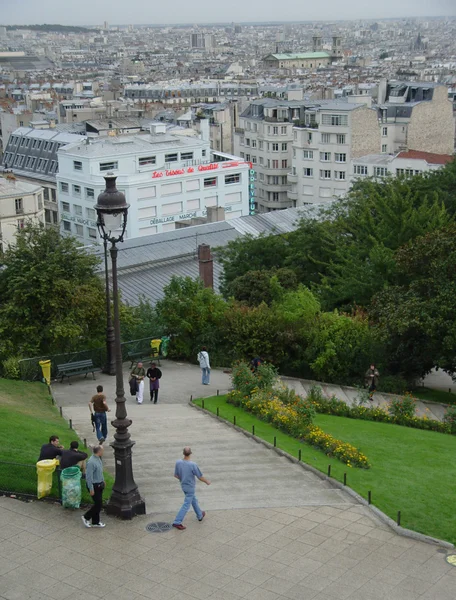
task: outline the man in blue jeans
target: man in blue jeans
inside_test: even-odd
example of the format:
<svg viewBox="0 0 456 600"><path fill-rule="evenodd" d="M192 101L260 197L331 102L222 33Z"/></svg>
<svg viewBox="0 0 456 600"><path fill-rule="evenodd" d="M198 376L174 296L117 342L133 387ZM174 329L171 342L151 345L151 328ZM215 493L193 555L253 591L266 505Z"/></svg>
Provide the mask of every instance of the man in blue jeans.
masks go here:
<svg viewBox="0 0 456 600"><path fill-rule="evenodd" d="M91 412L94 415L97 439L101 445L107 437L107 421L106 412L110 411L106 401L106 397L103 393L103 386L99 385L97 387L97 393L91 399L88 405Z"/></svg>
<svg viewBox="0 0 456 600"><path fill-rule="evenodd" d="M182 523L191 505L192 506L199 521L203 520L206 513L200 509L195 493L196 482L195 477L207 485L210 485L210 481L204 477L196 463L191 460L192 451L190 447L183 448L183 459L176 461L174 476L180 481L182 490L185 496L185 500L174 521L173 527L180 530L185 530L186 528Z"/></svg>

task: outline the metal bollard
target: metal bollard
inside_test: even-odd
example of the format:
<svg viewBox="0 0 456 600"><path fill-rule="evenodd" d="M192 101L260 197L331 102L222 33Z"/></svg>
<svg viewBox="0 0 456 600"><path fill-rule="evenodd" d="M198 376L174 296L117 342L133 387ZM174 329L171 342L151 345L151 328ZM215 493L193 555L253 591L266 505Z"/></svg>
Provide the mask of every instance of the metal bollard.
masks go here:
<svg viewBox="0 0 456 600"><path fill-rule="evenodd" d="M236 427L236 417L234 414L233 419L233 423Z"/></svg>
<svg viewBox="0 0 456 600"><path fill-rule="evenodd" d="M328 477L331 477L331 465L328 465L328 469L327 473Z"/></svg>
<svg viewBox="0 0 456 600"><path fill-rule="evenodd" d="M218 418L219 416L219 407L217 407L216 412Z"/></svg>
<svg viewBox="0 0 456 600"><path fill-rule="evenodd" d="M64 416L63 415L62 407L59 407L60 415L60 416Z"/></svg>
<svg viewBox="0 0 456 600"><path fill-rule="evenodd" d="M73 429L72 424L72 419L69 419L69 428L72 429Z"/></svg>
<svg viewBox="0 0 456 600"><path fill-rule="evenodd" d="M276 436L274 436L274 447L277 447L277 443Z"/></svg>
<svg viewBox="0 0 456 600"><path fill-rule="evenodd" d="M343 485L346 486L347 480L347 476L346 471L344 474Z"/></svg>
<svg viewBox="0 0 456 600"><path fill-rule="evenodd" d="M401 524L401 511L398 511L397 516L397 525L400 526Z"/></svg>
<svg viewBox="0 0 456 600"><path fill-rule="evenodd" d="M203 398L202 401L202 408L205 409L205 403Z"/></svg>
<svg viewBox="0 0 456 600"><path fill-rule="evenodd" d="M298 455L298 459L301 463L302 457L302 451L303 450L299 449Z"/></svg>
<svg viewBox="0 0 456 600"><path fill-rule="evenodd" d="M371 491L368 491L368 503L370 506L371 502Z"/></svg>
<svg viewBox="0 0 456 600"><path fill-rule="evenodd" d="M255 435L255 425L252 425L252 435Z"/></svg>

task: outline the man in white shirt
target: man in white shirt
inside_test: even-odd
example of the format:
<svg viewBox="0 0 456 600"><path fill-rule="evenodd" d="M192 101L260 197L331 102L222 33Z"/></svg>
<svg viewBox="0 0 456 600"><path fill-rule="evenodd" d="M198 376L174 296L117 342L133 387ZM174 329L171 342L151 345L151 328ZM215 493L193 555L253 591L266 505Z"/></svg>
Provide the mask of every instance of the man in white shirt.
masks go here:
<svg viewBox="0 0 456 600"><path fill-rule="evenodd" d="M202 385L209 385L210 381L210 364L209 357L207 349L204 345L199 353L198 352L197 358L199 362L202 373Z"/></svg>

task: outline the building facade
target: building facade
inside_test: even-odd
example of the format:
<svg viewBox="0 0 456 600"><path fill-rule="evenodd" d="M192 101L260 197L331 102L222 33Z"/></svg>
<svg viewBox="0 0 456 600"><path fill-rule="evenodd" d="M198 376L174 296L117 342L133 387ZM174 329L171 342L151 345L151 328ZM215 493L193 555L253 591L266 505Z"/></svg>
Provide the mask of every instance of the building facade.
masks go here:
<svg viewBox="0 0 456 600"><path fill-rule="evenodd" d="M227 219L249 214L249 162L228 154L211 152L209 142L194 138L166 134L164 125L156 125L154 134L140 135L131 137L92 139L63 148L59 152L58 194L62 233L75 235L84 243L93 244L98 238L94 205L99 194L105 187L104 175L110 172L118 176L117 187L124 193L130 206L126 234L126 238L134 238L175 229L175 222L206 216L208 207L223 207Z"/></svg>
<svg viewBox="0 0 456 600"><path fill-rule="evenodd" d="M17 231L24 227L26 221L44 225L44 208L43 191L40 185L34 185L17 180L12 174L6 174L5 178L0 177L0 249L3 253L10 245L15 245L15 235Z"/></svg>
<svg viewBox="0 0 456 600"><path fill-rule="evenodd" d="M405 151L392 155L378 154L363 156L352 160L350 171L350 181L352 182L358 179L368 177L380 178L388 176L399 177L408 177L437 170L454 160L454 155L437 154L420 151Z"/></svg>

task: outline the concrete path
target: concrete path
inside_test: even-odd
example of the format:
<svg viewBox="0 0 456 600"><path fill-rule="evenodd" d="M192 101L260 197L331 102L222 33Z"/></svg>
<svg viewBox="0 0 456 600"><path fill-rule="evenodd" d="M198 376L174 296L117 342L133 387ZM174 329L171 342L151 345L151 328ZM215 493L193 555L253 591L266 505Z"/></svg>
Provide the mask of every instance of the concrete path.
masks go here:
<svg viewBox="0 0 456 600"><path fill-rule="evenodd" d="M106 529L86 529L81 522L81 511L72 511L40 502L24 503L14 499L0 498L0 599L5 600L197 600L411 600L455 600L456 570L445 561L446 551L427 544L397 536L375 520L365 507L357 505L230 510L210 511L200 524L192 514L186 518L187 531L172 530L162 533L147 533L144 527L153 520L169 522L173 515L169 513L137 517L129 523L106 517Z"/></svg>
<svg viewBox="0 0 456 600"><path fill-rule="evenodd" d="M217 388L226 390L229 386L229 377L223 372L212 370L212 386L201 386L199 368L167 361L163 363L162 388L157 406L152 404L147 395L143 404L139 405L129 396L127 407L129 417L134 421L129 431L136 442L134 449L134 477L145 500L148 512L176 511L182 501L182 493L173 475L175 460L181 457L183 446L190 445L194 452L194 459L212 482L211 486L200 486L201 503L210 510L220 509L353 504L353 500L343 492L332 488L329 484L231 428L196 410L188 405L190 395L198 396L216 394ZM64 415L72 420L73 426L81 437L92 443L96 441L90 422L87 402L96 383L103 381L109 399L114 396L114 378L97 375L97 381L75 380L71 386L66 383L53 385L54 394L58 403L64 406ZM105 453L105 465L110 471L115 472L112 451ZM111 426L109 442L114 431ZM114 401L109 403L115 411Z"/></svg>

